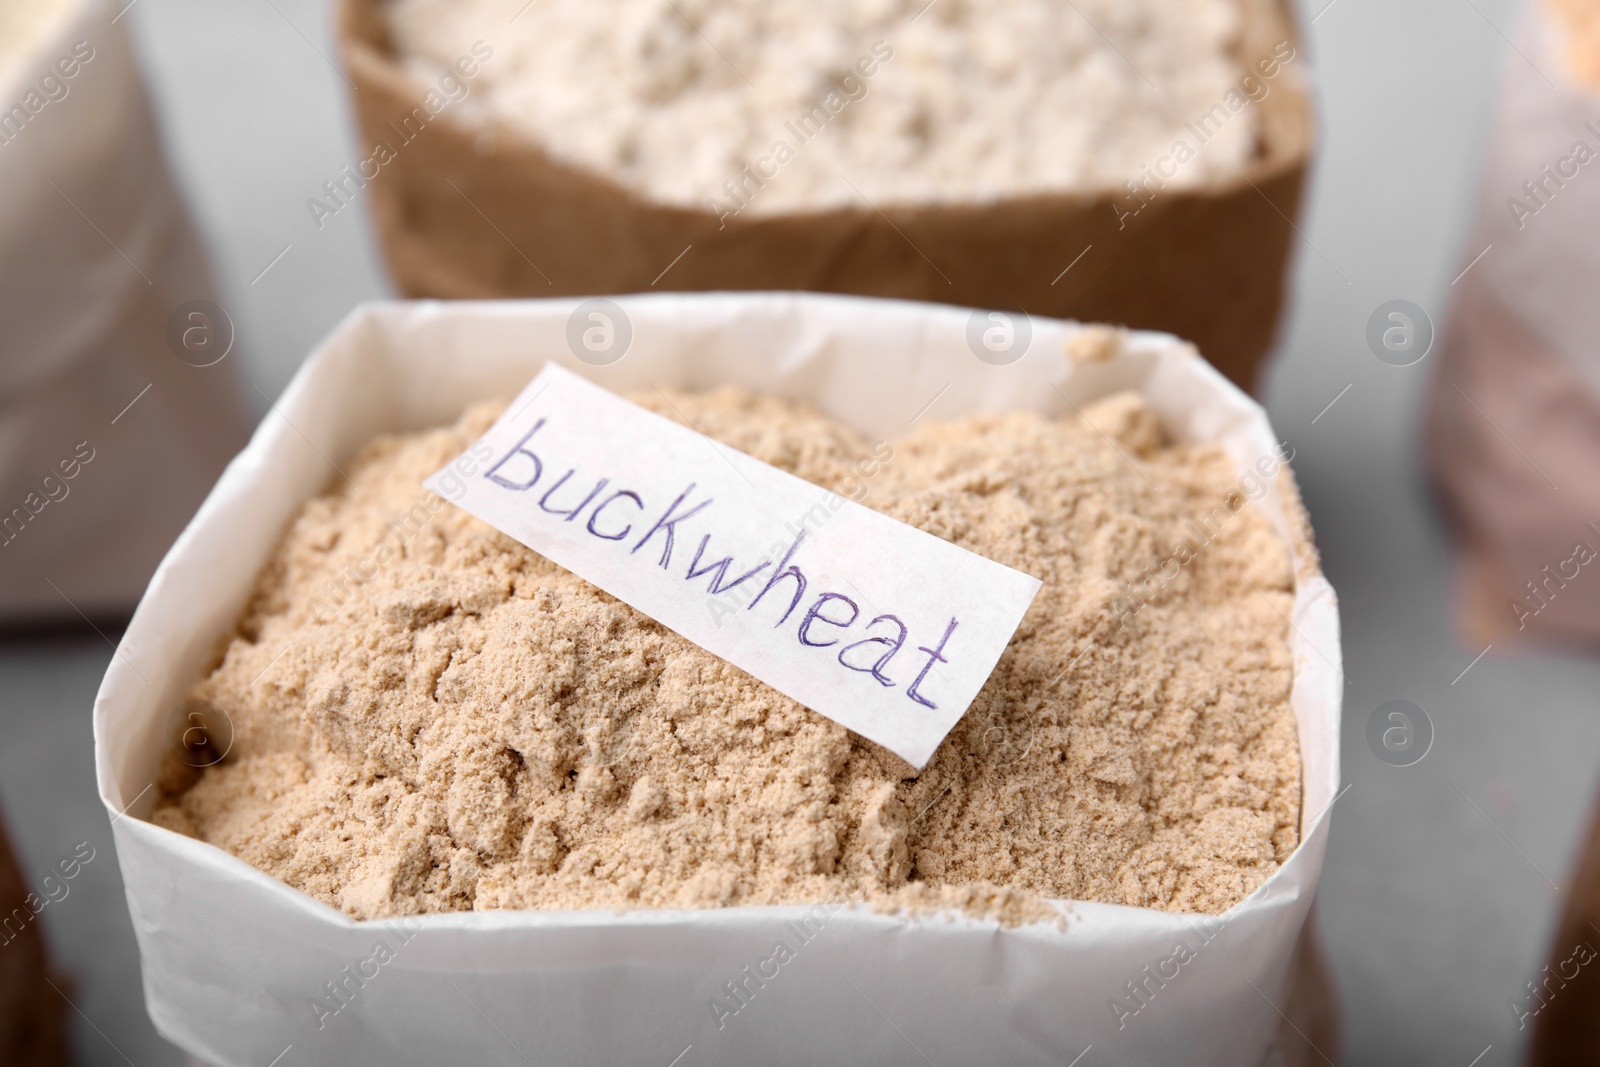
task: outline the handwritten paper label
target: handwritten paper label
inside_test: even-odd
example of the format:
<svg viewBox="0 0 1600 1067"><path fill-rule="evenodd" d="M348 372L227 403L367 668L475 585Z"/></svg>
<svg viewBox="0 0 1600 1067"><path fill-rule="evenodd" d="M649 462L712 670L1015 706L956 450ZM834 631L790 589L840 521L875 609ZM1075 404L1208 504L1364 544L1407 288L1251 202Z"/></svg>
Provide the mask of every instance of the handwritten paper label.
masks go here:
<svg viewBox="0 0 1600 1067"><path fill-rule="evenodd" d="M544 368L470 452L424 482L428 488L567 569L810 708L923 767L979 692L1041 584L1038 580L820 488L645 410L553 364Z"/></svg>

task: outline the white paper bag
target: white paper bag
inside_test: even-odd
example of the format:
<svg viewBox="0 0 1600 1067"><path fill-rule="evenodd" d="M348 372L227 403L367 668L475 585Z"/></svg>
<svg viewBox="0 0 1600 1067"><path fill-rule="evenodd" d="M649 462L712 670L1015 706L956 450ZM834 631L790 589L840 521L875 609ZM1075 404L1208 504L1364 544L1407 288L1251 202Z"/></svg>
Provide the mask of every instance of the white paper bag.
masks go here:
<svg viewBox="0 0 1600 1067"><path fill-rule="evenodd" d="M1304 784L1301 847L1255 894L1220 918L1090 903L1061 904L1065 922L1008 929L959 914L905 918L855 908L749 907L696 911L458 913L359 923L213 847L146 823L159 756L177 736L183 692L208 667L292 514L372 435L448 424L472 401L512 395L551 359L619 393L656 384L703 390L723 383L806 399L871 436L890 437L935 396L928 419L977 410L1030 409L1055 416L1070 410L1054 386L1078 405L1124 387L1141 390L1177 439L1221 442L1246 465L1276 444L1262 410L1186 347L1167 335L1135 333L1109 362L1072 365L1063 350L1077 325L1035 318L1027 356L1006 367L982 363L967 346L968 309L813 294L619 296L633 336L625 357L605 368L578 361L565 340L576 301L371 305L355 311L306 364L159 569L107 675L95 709L97 778L113 827L143 961L146 997L159 1030L199 1058L230 1067L315 1063L680 1064L790 1062L1070 1064L1092 1044L1090 1064L1258 1064L1269 1053L1288 965L1318 882L1338 775L1340 652L1335 596L1317 568L1292 480L1285 473L1260 503L1296 559L1293 708L1300 731ZM719 1029L708 1003L808 913L821 929ZM1149 993L1145 1007L1121 1020L1111 1004L1137 982ZM1148 977L1181 941L1194 953L1169 980ZM344 987L349 1005L331 1018L311 1004Z"/></svg>
<svg viewBox="0 0 1600 1067"><path fill-rule="evenodd" d="M117 5L100 0L65 0L36 41L0 69L0 365L0 623L127 611L137 600L151 573L224 464L246 439L250 423L234 358L223 358L233 327L210 312L202 331L173 339L168 323L190 302L217 299L204 253L162 154L160 138Z"/></svg>
<svg viewBox="0 0 1600 1067"><path fill-rule="evenodd" d="M1426 410L1427 464L1463 551L1462 620L1472 645L1546 639L1600 643L1600 603L1583 576L1600 550L1600 302L1595 299L1600 260L1600 87L1576 84L1564 63L1562 34L1543 0L1525 3L1502 73L1495 117L1483 163L1473 222L1441 335Z"/></svg>

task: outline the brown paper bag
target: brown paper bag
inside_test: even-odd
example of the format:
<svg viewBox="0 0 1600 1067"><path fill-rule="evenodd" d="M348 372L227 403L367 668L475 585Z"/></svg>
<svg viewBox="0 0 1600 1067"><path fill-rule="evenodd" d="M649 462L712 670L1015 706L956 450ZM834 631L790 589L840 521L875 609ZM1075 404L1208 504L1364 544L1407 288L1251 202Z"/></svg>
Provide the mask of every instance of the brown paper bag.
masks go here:
<svg viewBox="0 0 1600 1067"><path fill-rule="evenodd" d="M0 1062L15 1067L63 1067L67 1063L66 1042L63 1021L64 1000L47 982L47 961L42 935L36 919L26 902L29 893L11 854L4 828L0 823Z"/></svg>
<svg viewBox="0 0 1600 1067"><path fill-rule="evenodd" d="M1568 885L1563 911L1554 934L1545 966L1528 979L1524 987L1516 990L1509 1003L1521 1031L1532 1031L1527 1063L1532 1067L1594 1067L1600 1063L1600 809L1591 816L1590 828Z"/></svg>
<svg viewBox="0 0 1600 1067"><path fill-rule="evenodd" d="M1253 110L1261 129L1258 159L1228 181L1193 190L1161 189L1133 216L1141 201L1120 191L1034 196L992 202L830 209L807 213L733 217L650 202L605 177L554 160L520 132L503 128L472 130L445 115L397 134L428 91L404 70L390 42L380 0L342 0L337 32L350 75L364 158L376 143L401 144L366 187L388 263L399 290L411 297L485 298L674 290L808 290L917 299L1162 330L1188 339L1234 382L1248 389L1274 338L1313 132L1300 54L1278 72ZM1298 46L1288 7L1282 0L1249 0L1240 63L1251 69L1279 45Z"/></svg>

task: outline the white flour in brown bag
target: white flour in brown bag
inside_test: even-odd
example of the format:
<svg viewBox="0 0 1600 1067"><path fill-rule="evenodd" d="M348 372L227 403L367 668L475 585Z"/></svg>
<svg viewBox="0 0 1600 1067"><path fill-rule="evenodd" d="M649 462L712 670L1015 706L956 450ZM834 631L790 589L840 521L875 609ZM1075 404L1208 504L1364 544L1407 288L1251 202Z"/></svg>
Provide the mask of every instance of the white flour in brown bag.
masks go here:
<svg viewBox="0 0 1600 1067"><path fill-rule="evenodd" d="M697 209L746 203L753 214L819 207L977 200L1070 190L1117 191L1184 140L1205 149L1169 177L1172 187L1198 187L1236 172L1257 153L1257 116L1247 107L1198 140L1183 124L1238 96L1243 67L1237 54L1245 13L1239 0L982 0L535 0L389 0L385 8L395 48L422 85L432 85L478 40L493 47L458 115L492 119L538 143L561 161L596 171L649 198Z"/></svg>
<svg viewBox="0 0 1600 1067"><path fill-rule="evenodd" d="M327 494L309 502L288 529L218 666L192 690L189 747L168 758L156 822L212 843L353 916L368 918L449 910L710 907L868 898L888 907L952 904L1020 920L1041 914L1043 897L1217 913L1240 901L1283 863L1298 842L1300 776L1286 619L1294 599L1288 550L1253 507L1242 505L1234 464L1219 447L1167 445L1155 417L1130 393L1058 422L1028 414L982 415L920 427L890 448L798 404L726 390L707 395L636 396L637 402L803 478L844 492L866 484L866 505L1044 580L1043 587L983 691L923 772L815 714L419 487L490 425L498 408L474 408L453 428L374 441Z"/></svg>

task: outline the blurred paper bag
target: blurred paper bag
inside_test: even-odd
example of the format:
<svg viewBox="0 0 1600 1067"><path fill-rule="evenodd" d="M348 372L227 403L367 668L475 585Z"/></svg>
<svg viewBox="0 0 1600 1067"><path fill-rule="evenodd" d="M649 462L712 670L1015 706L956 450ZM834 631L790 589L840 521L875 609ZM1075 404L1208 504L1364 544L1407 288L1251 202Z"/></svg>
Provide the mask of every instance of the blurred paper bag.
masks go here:
<svg viewBox="0 0 1600 1067"><path fill-rule="evenodd" d="M1538 638L1589 642L1600 636L1600 448L1600 147L1600 87L1577 83L1564 56L1571 39L1541 0L1527 4L1504 67L1497 110L1484 161L1473 228L1462 253L1465 272L1455 284L1426 404L1424 433L1428 467L1461 549L1462 624L1475 642Z"/></svg>
<svg viewBox="0 0 1600 1067"><path fill-rule="evenodd" d="M126 612L230 455L242 445L250 422L227 350L234 332L216 300L203 251L162 154L160 138L122 21L103 0L65 0L39 36L0 69L0 328L0 623Z"/></svg>

